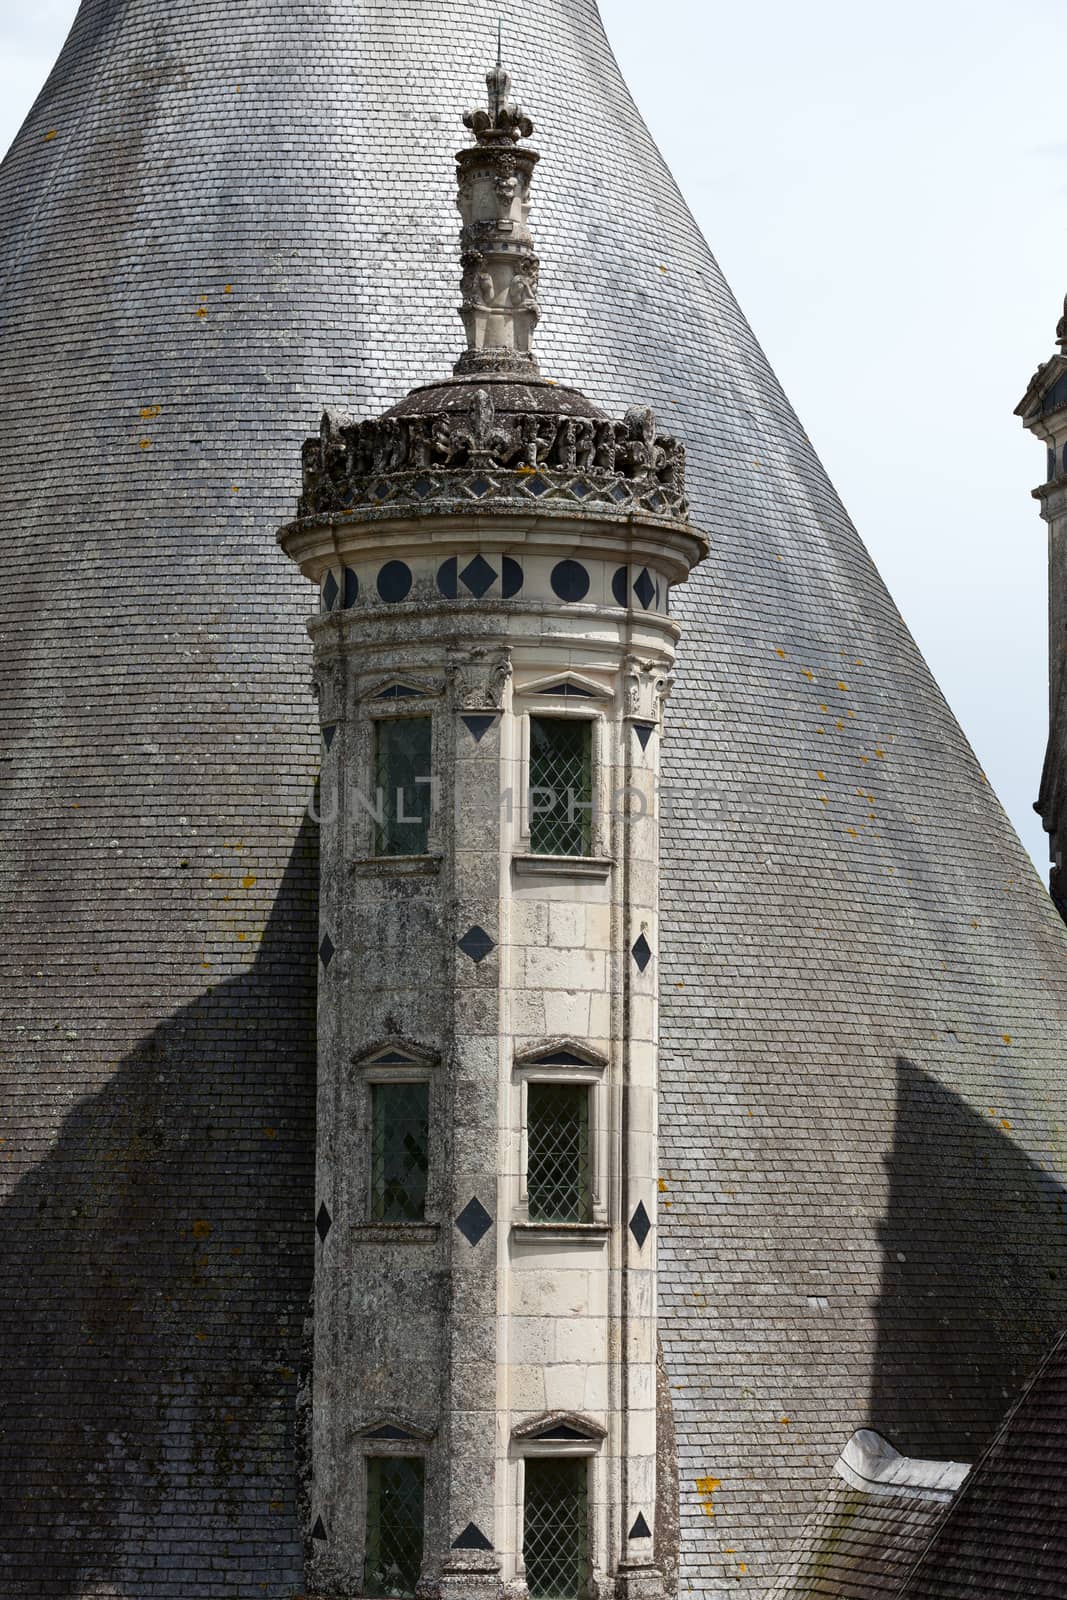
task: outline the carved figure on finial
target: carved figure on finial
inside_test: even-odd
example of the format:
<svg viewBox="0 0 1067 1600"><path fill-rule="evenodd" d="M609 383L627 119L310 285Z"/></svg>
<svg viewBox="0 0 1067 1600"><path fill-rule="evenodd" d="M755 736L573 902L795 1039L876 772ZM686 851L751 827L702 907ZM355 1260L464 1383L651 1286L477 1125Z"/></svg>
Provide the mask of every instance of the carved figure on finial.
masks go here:
<svg viewBox="0 0 1067 1600"><path fill-rule="evenodd" d="M1056 336L1057 342L1064 353L1067 354L1067 297L1065 297L1064 303L1063 314L1057 323Z"/></svg>
<svg viewBox="0 0 1067 1600"><path fill-rule="evenodd" d="M499 39L498 35L498 61L486 75L488 94L488 111L480 107L467 110L463 116L464 125L473 131L480 144L517 143L520 138L532 136L534 124L517 102L510 98L511 79L499 60Z"/></svg>

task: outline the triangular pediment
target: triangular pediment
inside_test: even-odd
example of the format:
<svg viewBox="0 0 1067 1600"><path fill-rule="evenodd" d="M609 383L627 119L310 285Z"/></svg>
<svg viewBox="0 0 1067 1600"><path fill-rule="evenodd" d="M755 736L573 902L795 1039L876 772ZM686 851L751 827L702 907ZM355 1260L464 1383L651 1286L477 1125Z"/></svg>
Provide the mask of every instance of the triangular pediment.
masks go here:
<svg viewBox="0 0 1067 1600"><path fill-rule="evenodd" d="M354 1053L351 1058L353 1064L362 1067L399 1067L410 1066L421 1067L436 1066L440 1059L440 1055L402 1037L377 1041Z"/></svg>
<svg viewBox="0 0 1067 1600"><path fill-rule="evenodd" d="M583 1441L597 1444L606 1437L607 1430L600 1424L585 1415L564 1411L556 1411L543 1414L515 1427L511 1436L516 1440L566 1443Z"/></svg>
<svg viewBox="0 0 1067 1600"><path fill-rule="evenodd" d="M356 1430L357 1435L366 1440L379 1441L383 1443L423 1443L432 1439L435 1429L400 1413L389 1412L374 1417Z"/></svg>
<svg viewBox="0 0 1067 1600"><path fill-rule="evenodd" d="M369 690L364 698L376 702L401 702L423 699L435 693L437 686L429 684L413 677L403 676L393 676L382 680Z"/></svg>
<svg viewBox="0 0 1067 1600"><path fill-rule="evenodd" d="M579 700L594 700L609 701L613 699L612 691L596 680L576 672L568 670L521 683L515 687L517 692L525 696L532 695L557 696Z"/></svg>
<svg viewBox="0 0 1067 1600"><path fill-rule="evenodd" d="M604 1068L608 1064L605 1056L585 1042L569 1036L561 1036L529 1046L516 1054L515 1063L522 1066L538 1065L568 1067L587 1067Z"/></svg>

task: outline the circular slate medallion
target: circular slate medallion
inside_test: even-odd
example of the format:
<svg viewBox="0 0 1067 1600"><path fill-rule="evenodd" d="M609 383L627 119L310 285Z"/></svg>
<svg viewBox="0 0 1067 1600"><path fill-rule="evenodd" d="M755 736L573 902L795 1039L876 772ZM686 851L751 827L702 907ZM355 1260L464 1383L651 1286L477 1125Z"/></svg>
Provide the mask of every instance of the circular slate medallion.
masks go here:
<svg viewBox="0 0 1067 1600"><path fill-rule="evenodd" d="M397 603L403 601L410 591L413 580L410 568L403 561L390 561L383 566L378 575L377 586L380 597L387 603Z"/></svg>
<svg viewBox="0 0 1067 1600"><path fill-rule="evenodd" d="M347 609L354 605L358 598L359 590L358 576L354 570L346 566L343 571L343 589L342 606Z"/></svg>
<svg viewBox="0 0 1067 1600"><path fill-rule="evenodd" d="M573 560L565 560L556 564L551 575L551 586L558 598L569 603L579 602L584 599L589 590L590 584L589 574L582 564Z"/></svg>
<svg viewBox="0 0 1067 1600"><path fill-rule="evenodd" d="M612 593L617 605L622 608L626 608L628 604L628 568L624 566L616 569L611 582Z"/></svg>
<svg viewBox="0 0 1067 1600"><path fill-rule="evenodd" d="M458 592L457 557L451 557L442 563L437 574L437 587L442 596L448 599L453 600L457 598Z"/></svg>
<svg viewBox="0 0 1067 1600"><path fill-rule="evenodd" d="M501 594L504 599L513 597L521 591L524 579L523 571L519 562L505 555L502 559Z"/></svg>

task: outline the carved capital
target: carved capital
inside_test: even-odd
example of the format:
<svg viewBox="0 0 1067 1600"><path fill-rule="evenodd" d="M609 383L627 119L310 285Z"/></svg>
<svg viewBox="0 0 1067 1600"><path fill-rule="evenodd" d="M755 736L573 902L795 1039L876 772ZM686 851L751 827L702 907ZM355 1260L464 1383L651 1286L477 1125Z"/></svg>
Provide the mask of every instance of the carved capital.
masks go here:
<svg viewBox="0 0 1067 1600"><path fill-rule="evenodd" d="M503 709L507 687L512 674L510 649L498 647L475 647L468 650L451 652L448 661L448 671L451 679L453 704L457 710L473 710L498 711Z"/></svg>

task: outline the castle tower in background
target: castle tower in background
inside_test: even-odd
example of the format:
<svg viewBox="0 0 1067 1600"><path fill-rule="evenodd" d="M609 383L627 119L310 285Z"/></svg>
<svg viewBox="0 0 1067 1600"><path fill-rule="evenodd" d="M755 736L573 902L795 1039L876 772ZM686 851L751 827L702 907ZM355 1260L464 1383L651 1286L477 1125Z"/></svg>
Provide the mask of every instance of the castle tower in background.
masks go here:
<svg viewBox="0 0 1067 1600"><path fill-rule="evenodd" d="M1049 738L1038 800L1035 805L1048 835L1051 862L1050 889L1061 913L1067 916L1067 882L1063 875L1064 828L1067 824L1067 300L1056 331L1060 353L1039 365L1016 412L1028 429L1047 446L1046 482L1033 492L1048 528L1049 668Z"/></svg>
<svg viewBox="0 0 1067 1600"><path fill-rule="evenodd" d="M329 864L338 849L326 802L385 704L341 705L326 751L308 687L307 582L274 540L300 490L300 443L325 407L344 488L345 417L379 418L455 360L455 192L442 145L455 108L468 103L502 14L551 181L534 191L541 288L494 246L466 283L467 321L484 346L503 310L561 389L589 396L576 425L650 405L665 435L684 439L691 523L713 535L670 612L681 628L663 738L625 746L636 772L659 755L659 912L643 974L631 959L617 980L660 1007L654 1234L662 1410L674 1422L678 1540L653 1527L657 1569L692 1597L765 1594L852 1434L875 1431L907 1459L972 1462L1067 1313L1061 1210L1067 1121L1065 929L984 778L647 131L618 71L594 0L83 0L64 52L0 170L0 1588L6 1600L290 1600L304 1591L304 1534L338 1536L330 1495L365 1515L356 1483L334 1487L306 1518L293 1439L305 1310L317 1262L380 1246L354 1230L367 1193L316 1181L315 987L356 985L360 894L438 901L438 876L328 868L321 927L316 853L322 817ZM402 1045L410 1061L348 1061L341 1091L425 1082L441 1093L451 991L432 1030L345 1018L351 1055ZM443 1260L444 1250L517 1284L519 1236L482 1193L483 1150L455 1145L493 1227L476 1247L456 1231L451 1169L428 1170L427 1208L439 1206L440 1245L414 1237L402 1258ZM519 942L492 924L493 883L460 884L468 927L495 942L481 963L425 926L419 939L490 1007L514 1006L501 982ZM520 1440L497 1441L501 1506L465 1515L498 1550L516 1527ZM321 625L346 635L345 599L373 611L380 566L330 556L341 592ZM457 682L420 642L435 726L467 739ZM544 1014L522 1037L605 1038L584 1029L584 950L568 969L572 1027ZM480 741L455 746L464 784L525 714L504 709ZM513 1128L524 1073L496 1040L500 1128ZM508 914L551 898L543 879L493 869ZM488 617L528 603L489 548ZM622 737L618 693L561 697ZM438 591L442 615L473 603L486 573L457 563L455 600ZM432 1418L359 1416L407 1432L430 1465ZM559 602L565 615L616 625L608 598ZM365 1383L383 1392L392 1349L368 1349ZM626 606L649 632L664 626L660 604ZM551 967L550 923L530 970Z"/></svg>
<svg viewBox="0 0 1067 1600"><path fill-rule="evenodd" d="M574 389L543 379L531 351L539 267L527 223L536 153L518 141L533 132L499 64L488 74L489 109L466 114L477 143L458 153L466 349L451 378L415 390L378 420L324 422L304 451L304 498L280 542L321 592L321 614L311 625L323 739L317 1152L318 1219L307 1519L310 1591L323 1596L529 1593L534 1596L663 1595L656 1531L672 1541L677 1487L669 1451L669 1400L657 1380L656 1218L659 746L677 635L667 599L707 547L686 521L683 448L638 405L616 422Z"/></svg>

